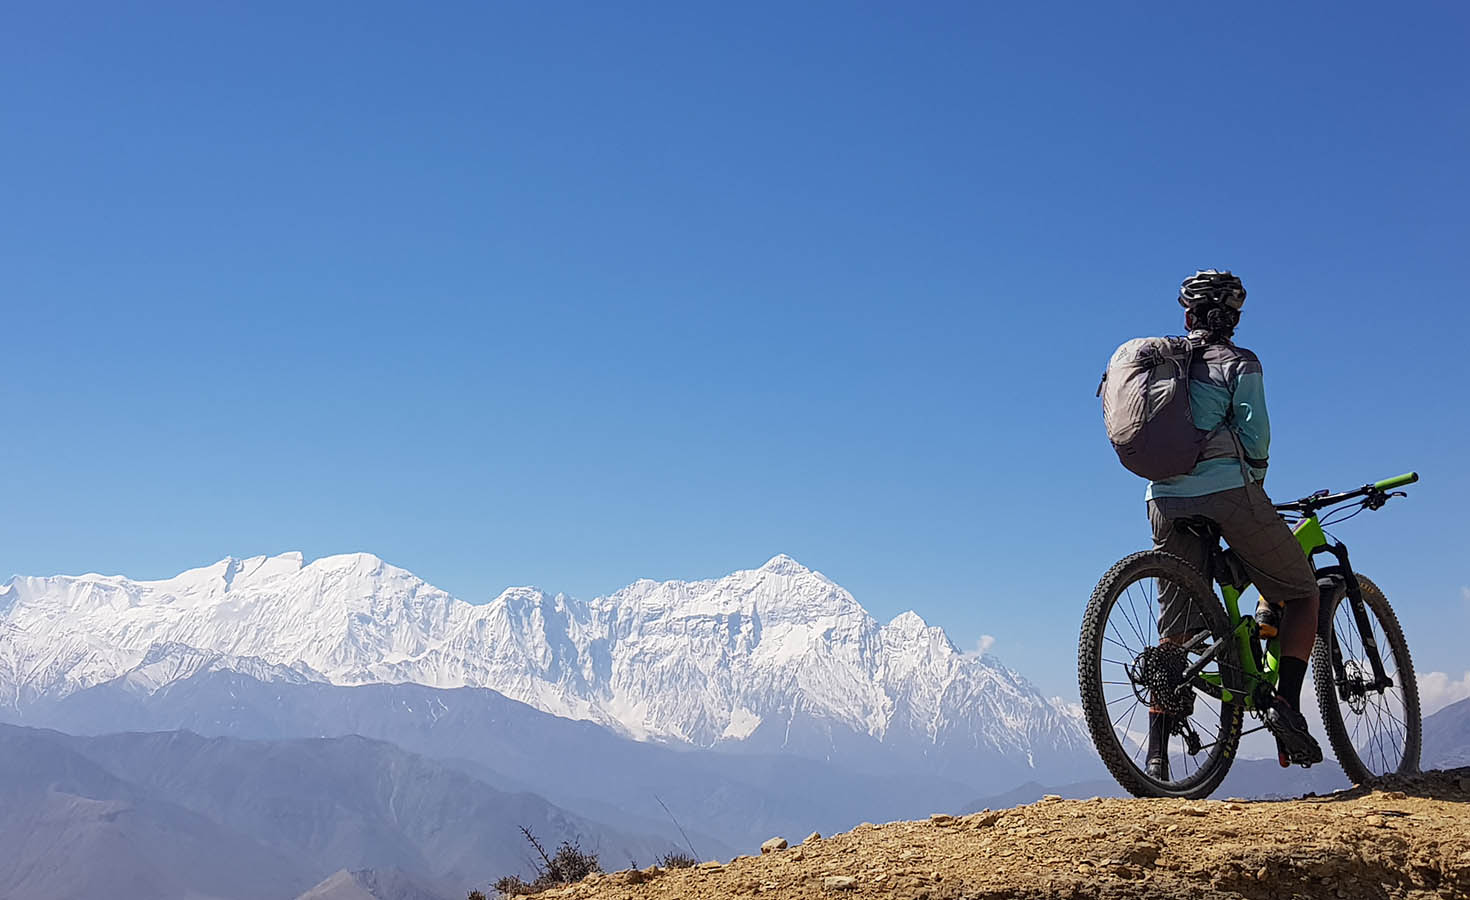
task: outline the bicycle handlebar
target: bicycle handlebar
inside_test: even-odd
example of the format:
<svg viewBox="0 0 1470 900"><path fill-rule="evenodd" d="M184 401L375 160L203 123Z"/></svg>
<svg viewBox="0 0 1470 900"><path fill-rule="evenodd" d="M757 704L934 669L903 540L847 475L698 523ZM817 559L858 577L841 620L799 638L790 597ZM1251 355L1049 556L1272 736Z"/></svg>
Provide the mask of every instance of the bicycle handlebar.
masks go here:
<svg viewBox="0 0 1470 900"><path fill-rule="evenodd" d="M1335 494L1331 494L1324 490L1296 501L1274 505L1277 510L1299 512L1309 516L1318 510L1360 497L1368 497L1370 506L1375 509L1382 506L1387 499L1387 492L1395 488L1418 482L1420 476L1415 472L1410 472L1391 478L1369 484L1354 490Z"/></svg>
<svg viewBox="0 0 1470 900"><path fill-rule="evenodd" d="M1374 483L1372 487L1380 491L1384 491L1414 483L1418 481L1420 476L1415 472L1410 472Z"/></svg>

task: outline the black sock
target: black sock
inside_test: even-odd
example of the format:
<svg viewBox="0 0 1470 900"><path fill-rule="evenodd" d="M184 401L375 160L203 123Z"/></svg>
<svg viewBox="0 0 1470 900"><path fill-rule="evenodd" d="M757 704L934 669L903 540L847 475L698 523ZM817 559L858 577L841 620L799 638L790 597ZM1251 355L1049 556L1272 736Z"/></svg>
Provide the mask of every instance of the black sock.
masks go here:
<svg viewBox="0 0 1470 900"><path fill-rule="evenodd" d="M1149 726L1147 758L1166 757L1167 753L1168 740L1171 729L1170 717L1164 713L1149 711Z"/></svg>
<svg viewBox="0 0 1470 900"><path fill-rule="evenodd" d="M1293 657L1287 656L1281 658L1279 669L1278 694L1289 703L1294 710L1300 711L1300 695L1307 669L1307 661Z"/></svg>

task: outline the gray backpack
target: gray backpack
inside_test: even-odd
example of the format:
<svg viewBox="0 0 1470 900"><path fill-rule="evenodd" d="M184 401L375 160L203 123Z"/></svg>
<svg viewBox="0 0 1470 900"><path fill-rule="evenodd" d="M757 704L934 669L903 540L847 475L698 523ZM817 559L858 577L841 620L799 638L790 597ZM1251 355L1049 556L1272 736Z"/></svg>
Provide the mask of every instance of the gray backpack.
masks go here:
<svg viewBox="0 0 1470 900"><path fill-rule="evenodd" d="M1191 408L1189 373L1196 346L1186 337L1160 337L1132 339L1119 347L1110 360L1098 390L1108 436L1124 467L1153 482L1189 473L1201 458L1206 441L1216 433L1196 428Z"/></svg>

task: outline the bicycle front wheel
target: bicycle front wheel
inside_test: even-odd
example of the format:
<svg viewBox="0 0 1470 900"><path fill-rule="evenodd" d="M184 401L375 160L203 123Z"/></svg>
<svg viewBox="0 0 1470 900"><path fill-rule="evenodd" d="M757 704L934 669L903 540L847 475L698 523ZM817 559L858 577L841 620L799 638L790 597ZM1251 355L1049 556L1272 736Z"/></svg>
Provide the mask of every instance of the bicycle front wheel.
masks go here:
<svg viewBox="0 0 1470 900"><path fill-rule="evenodd" d="M1243 711L1239 650L1223 609L1201 574L1183 559L1162 551L1143 551L1122 559L1103 576L1089 601L1079 641L1078 678L1085 718L1098 753L1119 784L1136 796L1197 798L1209 795L1228 773L1240 736ZM1150 715L1169 717L1161 721L1154 747L1150 747ZM1148 762L1151 750L1166 761L1162 771L1151 771Z"/></svg>
<svg viewBox="0 0 1470 900"><path fill-rule="evenodd" d="M1364 615L1360 618L1350 598L1343 597L1335 604L1323 604L1312 657L1314 681L1320 710L1331 746L1346 775L1359 785L1390 774L1414 774L1420 769L1421 727L1419 696L1412 662L1401 626L1382 591L1367 577L1357 574ZM1372 666L1372 648L1376 648L1384 676L1381 682Z"/></svg>

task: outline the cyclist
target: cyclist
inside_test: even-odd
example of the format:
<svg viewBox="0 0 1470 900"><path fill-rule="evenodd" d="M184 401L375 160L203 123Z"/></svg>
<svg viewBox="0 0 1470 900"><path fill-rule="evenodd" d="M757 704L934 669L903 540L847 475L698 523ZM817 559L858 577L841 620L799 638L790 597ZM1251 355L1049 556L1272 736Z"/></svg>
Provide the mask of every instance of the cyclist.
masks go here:
<svg viewBox="0 0 1470 900"><path fill-rule="evenodd" d="M1190 399L1196 427L1213 432L1195 468L1182 476L1151 482L1145 497L1156 548L1177 555L1204 572L1208 550L1202 537L1176 528L1175 520L1199 516L1215 521L1223 538L1240 558L1261 595L1256 615L1262 637L1280 637L1282 656L1277 694L1264 711L1263 721L1277 739L1281 765L1321 762L1322 752L1300 711L1300 695L1317 626L1319 588L1309 563L1286 522L1278 515L1263 487L1268 461L1270 434L1260 362L1254 353L1231 342L1247 294L1240 279L1229 271L1201 270L1182 281L1178 297L1195 350L1190 371ZM1154 708L1150 713L1146 770L1151 777L1169 781L1168 740L1177 723L1173 716ZM1159 634L1165 642L1182 642L1204 625L1201 621L1189 622L1167 590L1160 598Z"/></svg>

